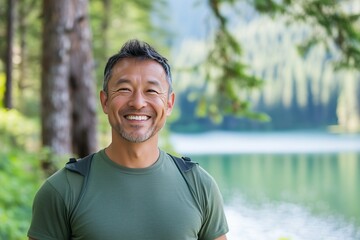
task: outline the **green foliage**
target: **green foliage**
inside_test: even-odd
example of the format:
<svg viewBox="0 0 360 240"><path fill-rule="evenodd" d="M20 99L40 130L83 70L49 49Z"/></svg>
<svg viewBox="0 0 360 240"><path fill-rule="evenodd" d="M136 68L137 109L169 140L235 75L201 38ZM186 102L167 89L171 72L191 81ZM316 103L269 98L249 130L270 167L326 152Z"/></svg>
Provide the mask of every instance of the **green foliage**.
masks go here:
<svg viewBox="0 0 360 240"><path fill-rule="evenodd" d="M246 64L242 63L242 50L239 42L228 29L228 22L224 15L220 12L220 1L210 0L209 5L217 20L216 26L213 39L204 62L198 69L205 71L206 86L206 90L200 97L197 114L201 116L209 115L215 122L221 122L224 115L230 115L250 117L257 117L261 114L254 114L251 109L251 105L247 101L245 94L247 90L257 88L261 86L262 82L259 78L248 73ZM263 113L258 120L267 118Z"/></svg>
<svg viewBox="0 0 360 240"><path fill-rule="evenodd" d="M271 12L269 13L282 12L284 10L282 6L279 2L280 1L258 0L253 0L252 3L253 5L259 12L264 13ZM284 1L286 3L291 1Z"/></svg>
<svg viewBox="0 0 360 240"><path fill-rule="evenodd" d="M0 139L1 143L0 156L0 180L1 184L0 199L0 239L9 239L16 240L25 238L27 230L29 226L31 217L31 208L33 197L43 178L39 166L39 157L34 148L31 142L37 142L36 137L38 127L34 122L26 118L18 112L14 110L8 111L0 108Z"/></svg>
<svg viewBox="0 0 360 240"><path fill-rule="evenodd" d="M5 87L4 60L6 44L6 17L1 18L0 25L0 100L0 181L1 185L0 192L0 239L8 239L15 240L26 239L26 235L31 219L31 207L33 198L44 177L40 167L40 143L39 139L40 125L37 117L39 105L40 72L41 38L41 1L27 0L17 1L16 7L17 25L14 46L13 79L14 105L17 110L12 110L8 111L2 108ZM0 15L5 16L7 11L6 6L6 1L0 0ZM29 113L33 118L31 119L25 116L23 112Z"/></svg>
<svg viewBox="0 0 360 240"><path fill-rule="evenodd" d="M17 149L13 149L9 151L1 151L0 156L1 160L0 165L0 180L1 184L0 199L0 239L11 239L13 240L22 239L26 236L26 232L29 226L31 217L31 206L34 195L40 183L40 178L41 174L36 166L38 159L36 154L31 154Z"/></svg>
<svg viewBox="0 0 360 240"><path fill-rule="evenodd" d="M26 118L19 112L15 110L10 110L0 109L0 134L2 138L2 143L7 144L3 147L3 150L5 146L9 146L22 149L34 149L38 148L39 136L38 137L39 129L39 124L35 120Z"/></svg>

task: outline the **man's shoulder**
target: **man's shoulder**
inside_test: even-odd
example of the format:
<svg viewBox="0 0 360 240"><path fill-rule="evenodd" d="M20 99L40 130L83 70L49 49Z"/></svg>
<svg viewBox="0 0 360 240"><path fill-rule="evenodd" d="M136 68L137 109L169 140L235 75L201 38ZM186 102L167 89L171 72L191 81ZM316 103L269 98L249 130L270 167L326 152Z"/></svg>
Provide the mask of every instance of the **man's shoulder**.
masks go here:
<svg viewBox="0 0 360 240"><path fill-rule="evenodd" d="M49 185L56 190L59 194L63 196L67 194L67 192L72 191L74 191L71 189L78 188L82 185L84 177L76 172L72 172L64 167L62 168L56 172L45 181L44 185Z"/></svg>
<svg viewBox="0 0 360 240"><path fill-rule="evenodd" d="M215 181L213 177L203 168L198 164L196 164L192 169L192 173L198 183L199 183L205 187L209 187L215 183Z"/></svg>
<svg viewBox="0 0 360 240"><path fill-rule="evenodd" d="M61 184L65 183L67 178L67 171L64 167L62 168L49 177L47 178L46 182L50 184L55 186Z"/></svg>

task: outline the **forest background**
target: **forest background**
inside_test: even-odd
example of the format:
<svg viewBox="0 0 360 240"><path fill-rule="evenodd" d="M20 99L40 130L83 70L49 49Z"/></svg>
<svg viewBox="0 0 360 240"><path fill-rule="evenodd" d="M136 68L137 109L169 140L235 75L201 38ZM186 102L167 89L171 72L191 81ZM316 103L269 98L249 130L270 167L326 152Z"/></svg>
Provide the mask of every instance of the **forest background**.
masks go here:
<svg viewBox="0 0 360 240"><path fill-rule="evenodd" d="M217 1L213 0L205 1L154 1L68 0L64 1L0 0L0 77L0 147L0 239L23 239L30 220L32 199L43 179L64 164L69 155L83 156L109 142L109 129L106 118L102 117L97 95L102 85L102 72L108 57L117 51L128 38L137 38L148 42L169 58L173 70L175 90L177 94L177 107L163 134L165 138L172 132L200 132L212 130L243 131L267 131L305 129L345 132L358 132L360 128L360 27L359 19L360 5L357 1ZM164 140L161 145L171 150Z"/></svg>

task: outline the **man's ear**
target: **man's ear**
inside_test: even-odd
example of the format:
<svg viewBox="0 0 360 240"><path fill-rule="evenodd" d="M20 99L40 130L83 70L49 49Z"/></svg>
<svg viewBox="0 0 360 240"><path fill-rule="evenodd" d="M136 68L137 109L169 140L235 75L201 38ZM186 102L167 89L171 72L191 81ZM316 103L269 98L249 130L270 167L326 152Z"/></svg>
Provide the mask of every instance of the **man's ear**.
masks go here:
<svg viewBox="0 0 360 240"><path fill-rule="evenodd" d="M100 92L100 100L102 108L104 113L107 114L108 112L107 106L108 96L106 92L102 90Z"/></svg>
<svg viewBox="0 0 360 240"><path fill-rule="evenodd" d="M167 111L166 115L169 116L171 113L174 106L175 100L175 93L173 92L169 95L167 105Z"/></svg>

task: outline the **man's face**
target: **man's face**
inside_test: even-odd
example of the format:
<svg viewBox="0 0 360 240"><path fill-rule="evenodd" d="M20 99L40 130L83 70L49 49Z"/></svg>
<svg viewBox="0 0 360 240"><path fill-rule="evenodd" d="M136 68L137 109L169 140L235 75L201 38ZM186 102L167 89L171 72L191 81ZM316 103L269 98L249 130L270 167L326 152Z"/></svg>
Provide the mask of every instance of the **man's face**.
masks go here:
<svg viewBox="0 0 360 240"><path fill-rule="evenodd" d="M156 135L165 124L167 116L169 116L173 107L175 98L174 93L169 94L169 85L166 79L166 75L164 70L160 64L153 60L140 60L131 58L121 60L113 67L111 77L108 83L108 95L101 90L100 99L104 113L107 114L113 132L124 139L131 142L143 142Z"/></svg>

